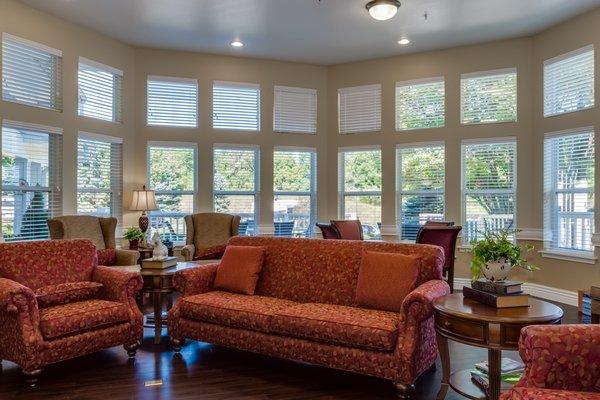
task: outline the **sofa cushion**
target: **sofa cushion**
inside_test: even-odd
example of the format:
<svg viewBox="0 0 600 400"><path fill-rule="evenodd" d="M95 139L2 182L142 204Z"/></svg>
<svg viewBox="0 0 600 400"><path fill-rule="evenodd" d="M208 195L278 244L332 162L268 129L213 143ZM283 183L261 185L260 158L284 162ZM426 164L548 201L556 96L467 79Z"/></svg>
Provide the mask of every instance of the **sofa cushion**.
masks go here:
<svg viewBox="0 0 600 400"><path fill-rule="evenodd" d="M553 389L532 388L526 387L515 387L508 392L504 392L501 396L501 400L600 400L600 393L590 392L568 391Z"/></svg>
<svg viewBox="0 0 600 400"><path fill-rule="evenodd" d="M217 289L242 294L253 295L258 281L264 260L265 253L265 249L259 246L227 246L222 259L217 269L214 286Z"/></svg>
<svg viewBox="0 0 600 400"><path fill-rule="evenodd" d="M110 266L114 266L116 264L117 258L116 249L102 249L97 251L98 259L98 265Z"/></svg>
<svg viewBox="0 0 600 400"><path fill-rule="evenodd" d="M286 300L268 297L244 295L220 291L214 291L181 298L179 302L180 312L183 317L211 323L265 332L269 332L270 317L276 312L291 306L297 303Z"/></svg>
<svg viewBox="0 0 600 400"><path fill-rule="evenodd" d="M357 304L362 307L398 312L400 311L404 298L415 288L420 266L420 258L416 256L409 256L397 253L388 253L368 251L363 252L359 273L355 299Z"/></svg>
<svg viewBox="0 0 600 400"><path fill-rule="evenodd" d="M338 305L311 303L304 303L295 305L276 312L271 319L271 332L343 346L390 352L393 351L396 344L399 324L399 313L358 308Z"/></svg>
<svg viewBox="0 0 600 400"><path fill-rule="evenodd" d="M109 301L93 299L45 308L40 309L40 327L42 335L46 340L50 340L67 335L72 335L91 330L102 328L119 323L129 321L129 309L127 304Z"/></svg>
<svg viewBox="0 0 600 400"><path fill-rule="evenodd" d="M36 299L40 308L50 307L51 306L70 303L89 299L95 296L103 285L97 282L83 281L79 282L72 282L60 284L44 286L35 290Z"/></svg>

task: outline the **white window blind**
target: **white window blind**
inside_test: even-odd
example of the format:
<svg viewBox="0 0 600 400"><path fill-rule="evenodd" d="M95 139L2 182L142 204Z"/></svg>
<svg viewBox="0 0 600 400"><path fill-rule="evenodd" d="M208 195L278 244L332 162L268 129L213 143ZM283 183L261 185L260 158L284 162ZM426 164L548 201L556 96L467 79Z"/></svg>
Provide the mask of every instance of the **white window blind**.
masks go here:
<svg viewBox="0 0 600 400"><path fill-rule="evenodd" d="M253 235L257 233L258 213L259 179L259 152L258 148L238 147L222 147L216 146L213 152L213 183L214 211L239 215L241 219L239 235Z"/></svg>
<svg viewBox="0 0 600 400"><path fill-rule="evenodd" d="M102 217L115 217L118 221L117 235L119 234L122 221L122 189L123 185L122 172L122 139L80 132L78 140L77 177L77 213Z"/></svg>
<svg viewBox="0 0 600 400"><path fill-rule="evenodd" d="M313 89L300 88L281 86L275 86L274 91L274 131L285 133L316 133L317 117L317 91Z"/></svg>
<svg viewBox="0 0 600 400"><path fill-rule="evenodd" d="M465 74L461 74L461 120L462 124L474 124L508 122L515 122L517 119L517 73L516 68L508 68L506 69Z"/></svg>
<svg viewBox="0 0 600 400"><path fill-rule="evenodd" d="M338 89L338 108L339 132L343 134L349 133L368 132L377 131L381 130L381 84L368 85Z"/></svg>
<svg viewBox="0 0 600 400"><path fill-rule="evenodd" d="M381 221L381 178L382 174L381 163L381 151L377 149L340 149L339 156L340 208L340 218L361 221L365 238L379 238Z"/></svg>
<svg viewBox="0 0 600 400"><path fill-rule="evenodd" d="M396 131L443 127L445 123L445 86L444 77L435 77L437 78L424 79L412 81L398 82L396 85Z"/></svg>
<svg viewBox="0 0 600 400"><path fill-rule="evenodd" d="M276 236L312 236L316 220L316 152L312 150L298 150L281 148L275 150L273 158L274 166L273 186L274 198L274 223Z"/></svg>
<svg viewBox="0 0 600 400"><path fill-rule="evenodd" d="M562 251L576 251L593 252L591 237L594 230L594 202L595 170L594 133L591 127L585 129L546 135L544 142L544 248Z"/></svg>
<svg viewBox="0 0 600 400"><path fill-rule="evenodd" d="M78 115L81 116L116 122L122 122L122 95L123 73L119 70L81 57L79 58L78 81Z"/></svg>
<svg viewBox="0 0 600 400"><path fill-rule="evenodd" d="M185 225L184 216L194 212L194 200L197 191L196 180L197 163L196 158L196 146L190 144L149 142L148 151L148 174L150 188L155 190L157 203L159 210L150 212L150 219L152 228L158 231L161 237L176 242L185 242Z"/></svg>
<svg viewBox="0 0 600 400"><path fill-rule="evenodd" d="M220 129L255 131L260 131L260 86L257 84L228 82L215 81L213 85L213 128Z"/></svg>
<svg viewBox="0 0 600 400"><path fill-rule="evenodd" d="M0 206L2 215L2 235L6 241L36 240L49 239L47 219L62 214L62 131L56 128L13 122L4 120L2 127L2 201Z"/></svg>
<svg viewBox="0 0 600 400"><path fill-rule="evenodd" d="M3 100L39 107L62 111L62 52L34 42L3 33L2 86Z"/></svg>
<svg viewBox="0 0 600 400"><path fill-rule="evenodd" d="M147 83L147 125L183 127L197 127L197 109L198 89L197 80L193 79L166 77L149 76Z"/></svg>
<svg viewBox="0 0 600 400"><path fill-rule="evenodd" d="M543 84L544 94L544 116L546 117L590 108L594 106L594 49L591 45L545 61L544 66L544 80Z"/></svg>
<svg viewBox="0 0 600 400"><path fill-rule="evenodd" d="M445 150L443 144L423 144L402 146L397 148L397 179L399 228L402 240L415 240L419 228L426 222L430 220L443 220L444 214L445 166Z"/></svg>
<svg viewBox="0 0 600 400"><path fill-rule="evenodd" d="M468 244L474 240L480 239L483 231L497 231L516 228L515 216L516 206L516 139L510 138L490 141L464 141L462 145L462 197L463 209L463 243Z"/></svg>

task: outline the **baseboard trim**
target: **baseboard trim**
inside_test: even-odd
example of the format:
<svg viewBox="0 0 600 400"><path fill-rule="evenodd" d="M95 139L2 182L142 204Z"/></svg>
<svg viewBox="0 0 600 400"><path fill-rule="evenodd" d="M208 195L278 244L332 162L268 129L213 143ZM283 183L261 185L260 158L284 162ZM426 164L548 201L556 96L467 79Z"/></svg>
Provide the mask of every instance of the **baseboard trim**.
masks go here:
<svg viewBox="0 0 600 400"><path fill-rule="evenodd" d="M573 306L578 306L578 293L566 290L533 283L529 283L525 282L523 285L523 290L533 296L539 298ZM466 278L454 278L454 288L459 290L466 286L470 286L470 279Z"/></svg>

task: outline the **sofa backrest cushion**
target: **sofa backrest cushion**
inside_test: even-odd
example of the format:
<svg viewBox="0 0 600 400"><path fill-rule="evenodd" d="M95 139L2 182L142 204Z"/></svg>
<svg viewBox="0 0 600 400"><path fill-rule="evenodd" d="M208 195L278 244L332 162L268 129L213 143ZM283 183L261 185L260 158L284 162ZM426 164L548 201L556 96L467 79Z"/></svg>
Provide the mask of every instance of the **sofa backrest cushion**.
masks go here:
<svg viewBox="0 0 600 400"><path fill-rule="evenodd" d="M363 249L371 251L386 252L395 252L410 255L417 255L421 257L421 266L416 285L435 279L442 279L442 269L444 258L442 249L436 246L379 242L317 239L237 236L229 240L229 245L262 246L266 249L266 257L254 295L262 295L302 302L314 302L347 305L355 305L355 294Z"/></svg>
<svg viewBox="0 0 600 400"><path fill-rule="evenodd" d="M104 236L99 218L95 216L81 215L69 215L67 216L62 216L50 219L48 223L52 240L53 239L87 239L91 240L98 250L105 249L106 247Z"/></svg>
<svg viewBox="0 0 600 400"><path fill-rule="evenodd" d="M51 240L47 241L8 243L0 243L0 276L17 282L34 290L44 286L53 285L70 282L91 281L93 270L97 264L97 256L94 244L89 240Z"/></svg>

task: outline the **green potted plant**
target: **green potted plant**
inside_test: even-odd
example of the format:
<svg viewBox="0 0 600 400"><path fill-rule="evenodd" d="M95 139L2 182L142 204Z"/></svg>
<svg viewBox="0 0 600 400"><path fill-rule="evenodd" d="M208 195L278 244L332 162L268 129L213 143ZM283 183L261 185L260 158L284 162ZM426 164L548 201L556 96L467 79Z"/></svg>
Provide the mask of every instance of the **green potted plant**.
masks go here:
<svg viewBox="0 0 600 400"><path fill-rule="evenodd" d="M524 249L514 243L510 236L516 233L516 230L503 229L498 231L486 231L482 232L483 239L472 241L472 259L470 267L473 281L479 279L482 275L488 280L493 282L505 280L513 268L522 268L529 271L534 271L539 269L537 266L529 264L522 254L533 250L533 245L527 245Z"/></svg>
<svg viewBox="0 0 600 400"><path fill-rule="evenodd" d="M138 249L140 240L144 239L144 235L142 231L137 227L129 227L125 232L123 236L125 239L129 241L129 248L132 249Z"/></svg>

